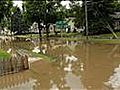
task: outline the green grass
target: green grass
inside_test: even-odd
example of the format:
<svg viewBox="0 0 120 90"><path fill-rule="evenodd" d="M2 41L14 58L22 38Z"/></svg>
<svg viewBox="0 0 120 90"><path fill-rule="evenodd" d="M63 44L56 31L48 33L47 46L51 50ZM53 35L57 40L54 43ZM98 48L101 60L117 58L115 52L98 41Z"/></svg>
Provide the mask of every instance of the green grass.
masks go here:
<svg viewBox="0 0 120 90"><path fill-rule="evenodd" d="M120 44L120 39L90 39L86 41L96 43L109 44Z"/></svg>
<svg viewBox="0 0 120 90"><path fill-rule="evenodd" d="M55 57L48 55L40 53L36 53L32 52L30 53L32 57L39 57L43 59L41 60L47 60L49 62L53 62L57 60L57 57Z"/></svg>
<svg viewBox="0 0 120 90"><path fill-rule="evenodd" d="M35 38L39 37L39 34L27 34L25 35L15 35L15 37L24 38Z"/></svg>
<svg viewBox="0 0 120 90"><path fill-rule="evenodd" d="M64 33L58 33L57 36L54 34L49 34L49 37L72 37L73 35L73 37L80 34L81 33L68 33L62 32Z"/></svg>
<svg viewBox="0 0 120 90"><path fill-rule="evenodd" d="M100 39L107 39L114 38L113 34L111 33L107 34L103 34L97 35L92 35L88 36L91 38ZM120 32L116 32L116 34L119 38L120 36Z"/></svg>
<svg viewBox="0 0 120 90"><path fill-rule="evenodd" d="M68 37L64 37L62 38L61 39L61 40L68 41L78 41L83 40L81 38L77 38L73 37L73 38Z"/></svg>
<svg viewBox="0 0 120 90"><path fill-rule="evenodd" d="M5 59L10 57L11 55L6 52L2 50L0 50L0 58L5 58Z"/></svg>
<svg viewBox="0 0 120 90"><path fill-rule="evenodd" d="M111 44L120 44L120 40L118 39L111 39L114 37L112 33L108 34L104 34L98 35L93 35L89 36L89 40L87 41L96 43ZM53 33L49 34L50 39L51 37L55 38L59 38L66 41L75 41L86 40L86 38L85 40L86 36L84 36L79 33L67 33L63 32L62 34L60 33L56 34L58 35L56 37L55 34L51 34ZM28 35L17 35L17 37L30 38L31 34L26 34ZM39 34L32 34L32 38L38 38L39 36ZM116 32L117 36L120 37L120 32ZM46 34L44 34L43 33L42 38L46 37Z"/></svg>
<svg viewBox="0 0 120 90"><path fill-rule="evenodd" d="M113 36L113 34L109 33L111 34L101 34L101 36ZM116 32L116 34L119 38L120 36L120 32Z"/></svg>
<svg viewBox="0 0 120 90"><path fill-rule="evenodd" d="M62 32L64 33L58 33L57 36L53 33L54 34L50 33L49 36L50 37L62 37L60 36L65 37L69 37L79 35L81 33L66 33ZM27 34L25 35L15 35L15 37L28 38L38 38L39 36L39 34ZM42 38L47 37L46 34L42 34Z"/></svg>
<svg viewBox="0 0 120 90"><path fill-rule="evenodd" d="M91 38L90 36L88 40L84 38L87 38L85 36L81 38L73 38L65 37L67 38L62 38L62 40L67 41L83 41L96 43L107 44L120 44L120 39L109 39L95 38Z"/></svg>

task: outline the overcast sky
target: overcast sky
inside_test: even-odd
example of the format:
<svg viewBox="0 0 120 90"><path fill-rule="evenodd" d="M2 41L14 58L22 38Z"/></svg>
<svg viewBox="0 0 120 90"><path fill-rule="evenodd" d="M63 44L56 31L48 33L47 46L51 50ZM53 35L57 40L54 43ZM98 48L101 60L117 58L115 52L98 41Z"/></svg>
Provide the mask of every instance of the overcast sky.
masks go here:
<svg viewBox="0 0 120 90"><path fill-rule="evenodd" d="M64 7L65 5L68 10L69 8L70 1L62 1L61 3Z"/></svg>
<svg viewBox="0 0 120 90"><path fill-rule="evenodd" d="M18 6L22 11L22 1L13 1L14 5L13 3L13 6Z"/></svg>

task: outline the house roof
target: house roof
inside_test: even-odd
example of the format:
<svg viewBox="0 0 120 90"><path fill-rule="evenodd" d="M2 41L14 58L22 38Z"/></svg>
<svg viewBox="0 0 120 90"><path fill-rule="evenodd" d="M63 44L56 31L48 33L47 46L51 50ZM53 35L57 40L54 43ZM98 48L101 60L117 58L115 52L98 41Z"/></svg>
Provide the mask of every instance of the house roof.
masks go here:
<svg viewBox="0 0 120 90"><path fill-rule="evenodd" d="M120 12L113 12L116 14L112 15L110 16L113 16L115 18L120 19Z"/></svg>

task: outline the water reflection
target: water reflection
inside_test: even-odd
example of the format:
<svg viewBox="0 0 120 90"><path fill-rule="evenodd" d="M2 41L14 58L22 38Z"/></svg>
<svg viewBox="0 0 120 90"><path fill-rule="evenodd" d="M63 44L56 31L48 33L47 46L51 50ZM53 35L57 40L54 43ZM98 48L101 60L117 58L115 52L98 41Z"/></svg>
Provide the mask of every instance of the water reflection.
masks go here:
<svg viewBox="0 0 120 90"><path fill-rule="evenodd" d="M24 73L19 73L12 75L8 75L4 77L5 76L1 77L0 78L0 90L33 90L33 86L35 85L36 81L36 80L29 77L29 74L25 74L30 72L22 72Z"/></svg>
<svg viewBox="0 0 120 90"><path fill-rule="evenodd" d="M1 90L33 90L33 86L35 85L36 80L32 79L30 79L26 82L22 83L19 85L17 85L3 89Z"/></svg>
<svg viewBox="0 0 120 90"><path fill-rule="evenodd" d="M109 52L109 56L112 58L115 58L120 57L120 45L115 45L113 49Z"/></svg>
<svg viewBox="0 0 120 90"><path fill-rule="evenodd" d="M65 79L67 86L68 86L72 89L70 90L87 90L84 86L80 78L82 77L78 76L77 76L71 72L69 72L65 75Z"/></svg>
<svg viewBox="0 0 120 90"><path fill-rule="evenodd" d="M120 90L120 64L118 67L114 69L114 72L112 76L111 75L106 83L105 81L105 85L106 85L114 89L115 90Z"/></svg>
<svg viewBox="0 0 120 90"><path fill-rule="evenodd" d="M29 54L29 52L34 52L37 50L36 54L37 53L41 52L46 55L52 56L57 58L57 61L52 63L45 61L38 60L34 62L31 63L31 67L29 71L28 72L24 72L24 76L23 77L27 76L27 84L21 85L17 88L17 90L21 89L24 90L25 86L31 90L109 90L112 88L105 86L104 82L108 80L109 76L112 74L114 75L113 76L109 81L111 80L115 84L119 77L117 71L120 71L120 69L117 69L114 71L116 74L113 74L114 67L115 69L120 63L120 56L119 58L120 52L120 46L118 45L110 45L96 44L92 44L82 41L77 42L75 41L65 41L57 39L51 39L39 41L39 39L31 39L33 40L23 41L18 41L16 40L12 42L12 44L8 42L5 44L1 43L3 49L8 50L8 52L10 48L16 50L16 49ZM15 79L18 76L13 76L15 81L17 84L17 79ZM28 84L29 86L31 82L34 83L30 86L32 87L27 87ZM109 83L112 87L113 89L113 85L110 81ZM9 88L10 83L7 83L7 84ZM8 43L9 46L5 47ZM2 79L5 80L6 76ZM1 84L0 86L6 86ZM23 81L26 80L26 79L22 79Z"/></svg>
<svg viewBox="0 0 120 90"><path fill-rule="evenodd" d="M52 90L59 90L56 84L53 84L51 88L49 89Z"/></svg>

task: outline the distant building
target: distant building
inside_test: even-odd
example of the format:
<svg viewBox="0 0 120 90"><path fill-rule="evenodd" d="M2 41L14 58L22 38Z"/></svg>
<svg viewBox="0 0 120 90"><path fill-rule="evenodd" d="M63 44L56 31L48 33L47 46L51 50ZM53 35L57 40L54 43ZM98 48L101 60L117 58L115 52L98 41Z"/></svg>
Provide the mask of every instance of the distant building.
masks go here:
<svg viewBox="0 0 120 90"><path fill-rule="evenodd" d="M70 26L70 31L73 32L75 27L74 19L76 18L73 17L68 17L70 18L66 18L67 23L68 21L68 26Z"/></svg>
<svg viewBox="0 0 120 90"><path fill-rule="evenodd" d="M55 31L55 25L51 23L49 23L49 31L50 33L54 33Z"/></svg>
<svg viewBox="0 0 120 90"><path fill-rule="evenodd" d="M38 24L37 22L34 22L30 28L30 32L33 33L39 33ZM39 24L43 27L42 29L42 33L44 33L44 29L45 25L43 23Z"/></svg>
<svg viewBox="0 0 120 90"><path fill-rule="evenodd" d="M111 16L115 17L114 18L114 20L115 24L114 22L115 28L113 29L118 30L120 30L120 12L115 12L115 14Z"/></svg>
<svg viewBox="0 0 120 90"><path fill-rule="evenodd" d="M75 22L74 21L75 17L70 17L66 19L66 20L68 24L69 27L70 25L70 31L73 32L74 30L75 28L77 32L83 32L85 28L84 26L81 28L79 28L75 27Z"/></svg>
<svg viewBox="0 0 120 90"><path fill-rule="evenodd" d="M33 33L39 33L38 27L38 23L34 22L31 27L30 30L31 28L30 32Z"/></svg>

